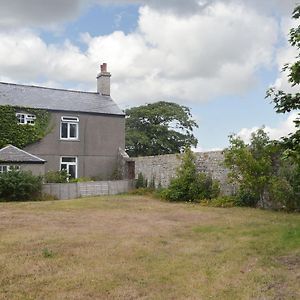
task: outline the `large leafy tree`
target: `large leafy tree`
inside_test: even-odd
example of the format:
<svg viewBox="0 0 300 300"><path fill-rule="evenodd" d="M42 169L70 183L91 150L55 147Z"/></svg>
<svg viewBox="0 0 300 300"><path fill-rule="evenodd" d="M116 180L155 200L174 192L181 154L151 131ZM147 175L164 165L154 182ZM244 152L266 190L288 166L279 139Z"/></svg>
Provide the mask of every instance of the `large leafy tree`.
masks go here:
<svg viewBox="0 0 300 300"><path fill-rule="evenodd" d="M126 151L131 156L141 156L167 154L177 153L182 152L185 147L196 146L197 144L197 140L193 134L193 129L198 126L193 119L189 108L170 102L161 101L155 103L134 107L126 110Z"/></svg>
<svg viewBox="0 0 300 300"><path fill-rule="evenodd" d="M277 113L285 113L290 112L294 110L299 112L300 106L300 93L286 93L283 91L272 88L267 91L267 97L271 97L275 105L275 109ZM283 143L287 149L286 153L293 158L298 165L300 171L300 120L299 115L294 121L297 129L296 132L283 139ZM292 86L296 86L300 84L300 52L296 58L298 60L294 63L288 63L283 67L283 71L288 71L288 75L289 81ZM290 37L289 41L292 46L297 48L298 51L300 51L300 24L298 27L290 29ZM295 9L292 15L294 19L300 19L300 4Z"/></svg>

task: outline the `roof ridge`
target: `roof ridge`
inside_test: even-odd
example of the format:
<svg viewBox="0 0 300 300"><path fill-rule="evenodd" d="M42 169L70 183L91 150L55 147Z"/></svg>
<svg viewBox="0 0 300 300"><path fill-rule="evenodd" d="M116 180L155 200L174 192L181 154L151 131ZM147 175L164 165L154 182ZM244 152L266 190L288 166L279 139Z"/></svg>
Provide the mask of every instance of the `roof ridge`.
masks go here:
<svg viewBox="0 0 300 300"><path fill-rule="evenodd" d="M9 144L4 147L0 149L0 152L4 150L10 146L11 146L13 145Z"/></svg>
<svg viewBox="0 0 300 300"><path fill-rule="evenodd" d="M42 86L32 85L19 84L15 83L4 82L0 81L0 84L11 85L15 86L19 86L29 88L35 88L44 89L55 90L62 91L73 92L80 93L95 94L99 94L96 92L92 92L76 90L71 89L55 88Z"/></svg>

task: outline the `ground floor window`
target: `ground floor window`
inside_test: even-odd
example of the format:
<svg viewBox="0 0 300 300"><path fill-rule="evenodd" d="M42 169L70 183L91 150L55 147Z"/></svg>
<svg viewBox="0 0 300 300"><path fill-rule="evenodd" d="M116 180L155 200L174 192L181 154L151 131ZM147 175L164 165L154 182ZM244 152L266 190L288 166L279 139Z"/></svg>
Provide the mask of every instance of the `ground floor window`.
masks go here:
<svg viewBox="0 0 300 300"><path fill-rule="evenodd" d="M0 165L0 173L3 173L8 172L14 169L15 170L20 170L20 166L16 165Z"/></svg>
<svg viewBox="0 0 300 300"><path fill-rule="evenodd" d="M77 178L77 157L61 157L60 164L60 170L66 170L69 175L69 178Z"/></svg>

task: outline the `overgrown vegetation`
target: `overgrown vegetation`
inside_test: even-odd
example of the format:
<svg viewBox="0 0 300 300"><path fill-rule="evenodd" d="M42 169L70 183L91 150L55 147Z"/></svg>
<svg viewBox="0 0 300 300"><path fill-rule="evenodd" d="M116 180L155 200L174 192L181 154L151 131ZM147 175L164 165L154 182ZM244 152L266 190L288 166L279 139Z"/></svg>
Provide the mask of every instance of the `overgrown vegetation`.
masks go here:
<svg viewBox="0 0 300 300"><path fill-rule="evenodd" d="M48 132L49 128L50 117L50 113L45 110L28 108L16 107L6 105L4 106L0 106L0 148L1 148L9 144L11 144L17 147L22 148L28 145L36 142L43 138ZM16 113L21 111L25 111L36 116L35 125L24 124L20 125L17 120Z"/></svg>
<svg viewBox="0 0 300 300"><path fill-rule="evenodd" d="M234 135L230 136L230 146L225 152L225 165L229 170L229 177L232 183L236 183L239 188L236 198L236 205L241 206L250 206L254 207L259 206L266 208L284 209L291 212L300 208L299 179L299 174L293 162L285 157L282 147L279 143L270 140L267 134L262 128L252 134L250 143L246 144L240 137Z"/></svg>
<svg viewBox="0 0 300 300"><path fill-rule="evenodd" d="M11 170L10 172L0 173L0 199L7 201L15 201L34 200L38 199L41 195L42 187L42 177L32 175L31 172L15 170Z"/></svg>
<svg viewBox="0 0 300 300"><path fill-rule="evenodd" d="M138 189L143 188L147 188L148 186L148 180L145 178L144 177L142 173L140 172L138 175L135 185L136 188Z"/></svg>
<svg viewBox="0 0 300 300"><path fill-rule="evenodd" d="M186 149L182 157L182 161L181 165L178 169L175 178L171 182L168 188L163 190L161 193L162 197L170 201L191 201L191 202L214 198L218 196L220 191L219 185L217 181L212 180L211 176L203 173L199 173L196 169L195 160L195 156L190 148L186 148Z"/></svg>
<svg viewBox="0 0 300 300"><path fill-rule="evenodd" d="M62 170L60 171L49 171L45 174L44 179L45 183L67 183L68 181L68 174L66 170Z"/></svg>

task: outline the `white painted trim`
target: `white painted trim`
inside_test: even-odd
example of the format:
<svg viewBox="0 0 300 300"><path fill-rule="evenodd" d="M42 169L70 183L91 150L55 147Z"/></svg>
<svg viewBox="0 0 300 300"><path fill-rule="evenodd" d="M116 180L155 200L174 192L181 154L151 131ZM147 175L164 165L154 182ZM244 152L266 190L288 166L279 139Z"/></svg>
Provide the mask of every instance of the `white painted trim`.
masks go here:
<svg viewBox="0 0 300 300"><path fill-rule="evenodd" d="M79 119L78 117L68 116L63 116L61 117L60 128L60 140L77 141L79 140ZM70 126L71 124L76 125L76 138L69 137L70 135ZM68 137L66 138L62 137L62 123L67 123L67 133ZM72 118L75 120L64 120L64 118Z"/></svg>
<svg viewBox="0 0 300 300"><path fill-rule="evenodd" d="M18 122L18 124L25 125L30 125L34 126L35 124L36 116L33 114L25 113L21 112L17 112L16 115L16 116L18 120L18 115L24 115L24 123ZM28 120L32 120L35 122L33 123L28 123ZM31 116L33 117L28 117Z"/></svg>
<svg viewBox="0 0 300 300"><path fill-rule="evenodd" d="M60 159L59 171L61 171L61 164L66 164L67 166L68 169L68 165L75 165L75 178L78 178L78 157L76 156L61 156ZM63 157L64 158L75 158L75 162L62 162Z"/></svg>

